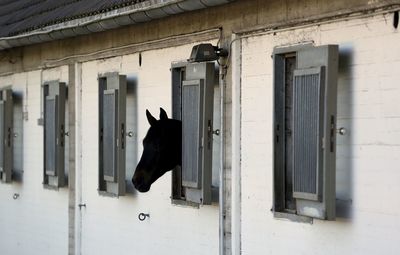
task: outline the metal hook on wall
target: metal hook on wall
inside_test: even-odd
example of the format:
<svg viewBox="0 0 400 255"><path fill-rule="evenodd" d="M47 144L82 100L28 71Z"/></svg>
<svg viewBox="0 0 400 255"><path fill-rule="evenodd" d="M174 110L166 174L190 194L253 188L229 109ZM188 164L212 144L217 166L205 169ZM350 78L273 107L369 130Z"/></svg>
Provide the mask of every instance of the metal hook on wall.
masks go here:
<svg viewBox="0 0 400 255"><path fill-rule="evenodd" d="M147 218L150 217L150 214L141 213L138 215L138 219L141 221L143 221Z"/></svg>

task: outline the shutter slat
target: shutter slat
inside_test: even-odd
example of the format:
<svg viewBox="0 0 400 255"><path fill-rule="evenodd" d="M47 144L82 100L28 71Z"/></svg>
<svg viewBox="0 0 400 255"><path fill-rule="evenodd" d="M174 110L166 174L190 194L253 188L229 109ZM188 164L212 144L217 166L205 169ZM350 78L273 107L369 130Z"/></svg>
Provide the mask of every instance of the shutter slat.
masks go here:
<svg viewBox="0 0 400 255"><path fill-rule="evenodd" d="M293 185L294 197L311 200L320 201L321 197L321 189L320 176L322 173L321 155L320 151L322 143L322 123L321 114L323 110L322 98L324 89L323 75L323 66L318 68L300 69L294 71L293 100Z"/></svg>

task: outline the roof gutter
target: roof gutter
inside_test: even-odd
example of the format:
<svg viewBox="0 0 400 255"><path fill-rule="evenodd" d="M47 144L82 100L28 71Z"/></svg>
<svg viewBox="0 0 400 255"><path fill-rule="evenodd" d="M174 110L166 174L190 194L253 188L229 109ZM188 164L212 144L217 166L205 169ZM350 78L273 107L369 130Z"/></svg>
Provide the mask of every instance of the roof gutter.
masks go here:
<svg viewBox="0 0 400 255"><path fill-rule="evenodd" d="M0 38L0 50L46 42L56 40L82 35L110 30L124 26L129 25L147 22L153 20L162 18L181 13L196 10L228 3L235 0L153 0L122 8L100 14L73 20L50 26L24 34L10 37L4 37Z"/></svg>

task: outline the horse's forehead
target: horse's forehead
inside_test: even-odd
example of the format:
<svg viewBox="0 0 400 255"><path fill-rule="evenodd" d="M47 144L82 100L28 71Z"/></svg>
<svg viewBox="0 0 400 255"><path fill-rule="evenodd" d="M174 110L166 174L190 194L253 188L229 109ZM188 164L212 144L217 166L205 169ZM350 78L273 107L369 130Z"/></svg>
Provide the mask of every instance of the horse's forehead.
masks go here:
<svg viewBox="0 0 400 255"><path fill-rule="evenodd" d="M148 141L149 140L153 140L157 138L159 138L162 133L161 128L157 126L151 126L148 131L144 139L144 140Z"/></svg>
<svg viewBox="0 0 400 255"><path fill-rule="evenodd" d="M159 120L150 127L144 139L146 141L152 141L161 139L165 138L166 134L170 132L170 131L174 131L174 124L172 120L170 119L166 120Z"/></svg>

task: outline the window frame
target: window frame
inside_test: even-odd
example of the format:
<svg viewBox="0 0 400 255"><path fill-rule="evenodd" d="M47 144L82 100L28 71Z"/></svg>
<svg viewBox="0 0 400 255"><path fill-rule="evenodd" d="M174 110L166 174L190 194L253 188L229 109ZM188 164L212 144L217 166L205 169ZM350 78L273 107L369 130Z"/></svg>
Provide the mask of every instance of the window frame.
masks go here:
<svg viewBox="0 0 400 255"><path fill-rule="evenodd" d="M172 170L171 204L189 206L197 208L201 205L209 205L217 201L214 195L212 184L212 165L213 113L214 87L218 80L215 76L219 73L216 71L217 63L213 61L207 62L192 63L187 61L171 63L172 100L173 104L172 110L173 114L172 118L182 120L183 112L183 103L182 96L183 86L197 84L201 91L203 103L199 105L202 117L199 123L199 137L202 137L201 144L201 152L198 159L199 163L199 176L198 185L189 185L183 181L182 167L178 166Z"/></svg>
<svg viewBox="0 0 400 255"><path fill-rule="evenodd" d="M332 45L314 46L311 44L300 44L292 46L274 48L272 57L273 59L273 79L274 101L273 134L274 139L273 148L273 204L272 211L275 218L283 218L298 222L305 222L312 223L314 218L328 220L335 220L335 161L335 152L334 145L336 125L331 120L336 118L336 99L338 52L338 45ZM293 187L291 192L291 196L294 203L294 209L286 207L287 192L286 188L287 182L286 168L287 164L286 153L288 146L286 140L292 130L287 131L286 124L286 108L288 108L287 100L293 102L293 93L290 99L286 98L288 77L287 79L286 60L291 56L295 56L295 66L290 74L293 79L291 80L292 84L297 71L320 66L326 66L326 81L323 85L327 88L323 95L323 104L322 106L323 116L322 120L323 140L320 146L324 149L322 154L324 167L323 172L324 176L323 183L323 200L314 202L307 198L293 197L294 193ZM314 214L304 211L307 207L316 208L317 213ZM292 114L291 120L292 124L294 119ZM292 164L292 177L294 169ZM291 151L294 146L289 146ZM314 55L318 58L313 60Z"/></svg>
<svg viewBox="0 0 400 255"><path fill-rule="evenodd" d="M99 143L98 161L99 165L98 170L98 193L103 196L116 197L123 196L127 193L126 176L126 111L127 89L127 76L119 74L118 72L111 72L98 75L98 120L98 145ZM114 115L112 119L115 121L114 126L114 139L115 137L113 152L114 150L113 163L114 167L113 172L113 176L108 176L104 171L104 161L103 142L104 136L103 132L104 120L106 112L104 108L104 96L110 94L111 90L115 96L114 101ZM107 155L108 158L111 155Z"/></svg>
<svg viewBox="0 0 400 255"><path fill-rule="evenodd" d="M43 187L49 189L58 189L62 187L66 187L68 184L67 174L65 170L65 154L66 150L65 141L65 120L66 110L65 106L67 101L67 86L65 82L61 82L58 80L53 81L44 82L42 86L42 101L43 119L40 119L40 123L43 127L44 132L43 139ZM54 111L54 120L55 144L55 154L54 171L47 171L46 167L47 157L46 141L47 133L46 127L47 119L47 106L46 106L48 98L54 98L55 102Z"/></svg>

